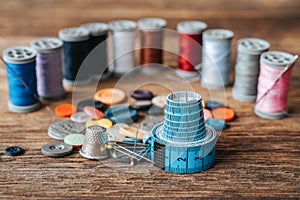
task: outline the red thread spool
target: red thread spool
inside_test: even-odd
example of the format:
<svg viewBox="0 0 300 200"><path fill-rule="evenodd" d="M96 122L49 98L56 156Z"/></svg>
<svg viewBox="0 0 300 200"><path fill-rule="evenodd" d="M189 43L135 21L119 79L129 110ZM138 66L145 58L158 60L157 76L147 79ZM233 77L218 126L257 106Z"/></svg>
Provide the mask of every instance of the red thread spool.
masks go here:
<svg viewBox="0 0 300 200"><path fill-rule="evenodd" d="M155 64L162 64L163 60L162 45L163 47L163 32L165 25L166 27L166 22L164 19L158 18L143 18L145 19L140 19L138 22L138 26L140 31L141 39L141 49L140 54L141 58L141 64L142 64L144 68L150 69L155 67Z"/></svg>
<svg viewBox="0 0 300 200"><path fill-rule="evenodd" d="M202 32L207 28L207 24L203 22L199 21L184 21L177 24L177 30L179 34L179 49L178 64L179 70L177 71L180 76L188 77L192 76L196 76L199 74L197 70L199 70L201 62L202 62Z"/></svg>

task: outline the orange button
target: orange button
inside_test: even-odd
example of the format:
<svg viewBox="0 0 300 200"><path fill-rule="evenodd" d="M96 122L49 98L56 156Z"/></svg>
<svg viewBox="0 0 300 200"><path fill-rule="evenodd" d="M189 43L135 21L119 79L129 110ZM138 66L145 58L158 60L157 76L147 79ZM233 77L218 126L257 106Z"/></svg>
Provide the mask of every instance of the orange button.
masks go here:
<svg viewBox="0 0 300 200"><path fill-rule="evenodd" d="M102 102L107 105L112 105L120 103L125 100L126 96L124 92L122 90L114 88L105 88L107 89L102 89L96 92L95 96L94 94L94 99Z"/></svg>
<svg viewBox="0 0 300 200"><path fill-rule="evenodd" d="M76 113L77 110L76 107L71 104L60 104L62 105L58 105L55 109L55 114L60 117L69 117L75 113Z"/></svg>
<svg viewBox="0 0 300 200"><path fill-rule="evenodd" d="M93 107L89 106L85 106L84 109L84 111L86 114L94 119L98 119L97 120L101 119L105 117L105 114L101 111Z"/></svg>
<svg viewBox="0 0 300 200"><path fill-rule="evenodd" d="M231 121L234 119L235 115L234 111L232 109L223 107L224 108L217 108L212 111L212 113L213 117L218 119L223 120L226 122Z"/></svg>

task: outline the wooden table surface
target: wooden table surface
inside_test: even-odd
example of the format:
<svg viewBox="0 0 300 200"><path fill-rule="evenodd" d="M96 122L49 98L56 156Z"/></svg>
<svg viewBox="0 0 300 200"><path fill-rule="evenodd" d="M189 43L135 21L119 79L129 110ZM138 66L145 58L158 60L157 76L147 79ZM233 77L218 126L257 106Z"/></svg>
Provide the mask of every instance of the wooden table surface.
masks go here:
<svg viewBox="0 0 300 200"><path fill-rule="evenodd" d="M226 104L236 111L236 119L229 123L230 127L222 132L217 144L216 163L212 169L199 173L187 175L177 175L154 168L150 163L142 163L133 167L126 164L118 164L111 159L104 161L93 161L82 158L77 151L65 158L48 158L39 151L42 145L53 140L47 136L47 128L52 123L63 119L54 116L53 108L62 103L71 103L73 97L79 94L89 98L96 87L95 85L79 89L73 93L69 92L67 98L58 102L49 103L37 112L25 114L15 114L8 111L7 104L7 81L3 63L0 70L0 199L33 198L40 199L60 199L64 197L70 199L115 197L124 198L145 197L190 198L188 197L216 199L231 198L235 199L246 198L299 198L300 194L300 124L300 60L294 66L289 96L289 105L291 116L281 120L268 120L257 117L253 112L253 104L240 102L233 99L231 93L233 87L228 87L225 91L216 93L219 99L226 94ZM22 0L6 1L0 0L0 52L9 46L28 45L31 39L41 36L56 36L59 29L70 26L77 26L83 23L93 21L108 21L125 18L136 20L143 17L155 16L165 18L168 22L168 28L173 29L178 21L190 19L204 20L212 28L219 27L231 29L235 32L232 60L233 66L236 56L236 40L245 37L257 37L267 39L271 44L271 50L281 50L300 55L300 1L291 0L275 1L271 0L233 1L220 0L214 1L197 0L193 1L167 0L148 1L144 0L116 1L102 0L70 1ZM114 78L100 83L99 87L119 86L127 92L140 85L135 81L120 84ZM5 156L3 152L10 145L19 145L27 151L24 155L16 157ZM204 99L209 99L209 92L201 87L198 81L190 85L197 92L203 95ZM168 92L163 86L148 84L142 87L150 88L157 94ZM176 55L166 55L165 64L176 65ZM182 84L170 81L167 85L171 85L176 90L181 88ZM170 45L175 49L176 43L174 38L168 38Z"/></svg>

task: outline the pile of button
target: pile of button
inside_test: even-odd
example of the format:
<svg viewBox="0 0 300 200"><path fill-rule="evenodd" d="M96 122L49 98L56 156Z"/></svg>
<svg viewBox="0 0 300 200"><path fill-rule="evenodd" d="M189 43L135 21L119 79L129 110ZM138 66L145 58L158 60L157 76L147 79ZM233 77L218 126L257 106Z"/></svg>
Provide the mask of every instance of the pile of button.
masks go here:
<svg viewBox="0 0 300 200"><path fill-rule="evenodd" d="M64 141L52 142L44 145L41 150L45 155L55 157L65 156L71 153L73 148L82 148L81 155L87 155L87 149L85 143L87 135L86 134L89 129L96 126L105 128L105 138L106 144L113 144L117 142L120 144L127 143L126 148L130 148L138 143L142 144L143 136L152 129L155 125L164 119L161 117L157 117L164 114L165 100L166 96L154 96L152 92L147 90L137 90L133 91L129 94L132 98L132 102L128 106L118 105L126 100L126 95L122 90L114 88L105 88L96 92L93 99L89 99L81 101L75 106L71 104L64 104L58 105L55 109L55 114L60 117L70 118L71 121L66 120L53 123L48 127L48 135L54 139ZM154 117L144 120L139 127L128 126L138 121L140 116L139 112L148 114L156 117ZM83 156L89 158L96 157L98 156Z"/></svg>

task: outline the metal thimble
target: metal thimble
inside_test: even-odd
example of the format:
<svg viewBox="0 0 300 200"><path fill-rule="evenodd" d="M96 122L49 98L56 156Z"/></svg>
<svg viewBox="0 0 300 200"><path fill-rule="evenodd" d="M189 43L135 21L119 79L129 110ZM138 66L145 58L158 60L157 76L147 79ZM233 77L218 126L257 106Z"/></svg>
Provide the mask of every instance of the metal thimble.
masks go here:
<svg viewBox="0 0 300 200"><path fill-rule="evenodd" d="M84 137L84 143L81 150L80 149L80 154L84 157L90 159L94 159L99 160L107 158L110 155L105 147L105 143L107 143L106 130L106 129L100 126L91 126L86 129L85 139Z"/></svg>

